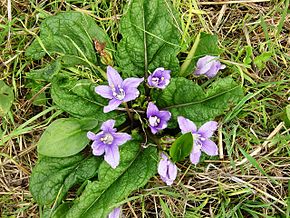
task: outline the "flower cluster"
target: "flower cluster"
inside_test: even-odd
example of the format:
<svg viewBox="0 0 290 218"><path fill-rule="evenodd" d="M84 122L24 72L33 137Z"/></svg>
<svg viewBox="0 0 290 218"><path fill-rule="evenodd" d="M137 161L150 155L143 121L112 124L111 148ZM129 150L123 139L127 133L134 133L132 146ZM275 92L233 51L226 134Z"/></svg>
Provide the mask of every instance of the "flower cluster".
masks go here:
<svg viewBox="0 0 290 218"><path fill-rule="evenodd" d="M104 113L120 109L119 107L123 102L128 113L130 113L127 102L134 100L140 95L138 87L144 80L144 78L127 78L123 80L118 72L110 66L107 67L107 75L108 85L100 85L95 88L95 92L105 98L110 100L108 105L104 107ZM131 136L126 133L117 132L115 125L115 120L108 120L101 125L101 131L97 134L90 132L87 133L87 137L94 142L91 145L93 154L97 156L104 155L104 159L112 168L116 168L120 161L119 146L131 140ZM208 156L218 155L218 149L216 144L210 140L218 125L216 121L210 121L204 124L199 128L190 120L180 115L177 119L182 135L191 131L193 138L193 143L190 156L190 160L193 164L197 164L200 160L201 152L205 152ZM166 128L171 117L171 112L164 110L160 110L153 102L149 102L147 107L146 114L148 130L150 129L151 133L155 135ZM214 77L220 69L226 68L217 59L217 57L207 55L198 60L195 75L204 75L209 78ZM160 152L160 161L158 165L158 172L162 180L168 185L172 185L177 176L178 169L165 152ZM170 75L171 71L160 67L147 77L147 86L151 88L164 89L169 85L171 76ZM120 208L115 208L112 212L109 217L118 217L120 213Z"/></svg>

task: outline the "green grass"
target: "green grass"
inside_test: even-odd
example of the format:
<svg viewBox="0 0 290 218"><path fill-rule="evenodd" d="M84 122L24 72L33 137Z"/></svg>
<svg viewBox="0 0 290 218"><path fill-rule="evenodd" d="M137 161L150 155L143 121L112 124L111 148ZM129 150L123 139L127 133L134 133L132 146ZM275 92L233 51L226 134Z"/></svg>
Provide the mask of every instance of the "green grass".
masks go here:
<svg viewBox="0 0 290 218"><path fill-rule="evenodd" d="M289 217L290 143L290 129L282 124L281 113L289 103L290 74L289 7L289 0L276 0L260 3L246 3L201 5L195 0L173 0L174 6L182 15L182 20L179 28L182 32L182 58L188 54L199 31L203 30L219 35L220 46L224 51L222 58L228 67L225 73L231 75L242 83L246 97L230 111L218 120L222 127L215 140L221 143L224 157L207 160L196 167L186 161L178 165L180 171L174 186L168 188L155 176L145 188L124 201L124 216L130 217L208 217ZM43 130L56 118L64 115L53 106L34 106L30 100L25 77L31 69L37 69L49 62L47 58L33 62L25 57L24 52L37 34L42 20L61 11L79 10L89 14L106 30L115 44L119 39L118 28L125 1L51 1L41 2L30 1L22 2L12 2L12 19L9 23L6 5L0 9L0 78L13 88L16 98L10 113L1 119L0 160L0 217L38 217L39 211L28 190L28 178L37 159L35 146ZM73 68L69 72L75 76L85 77L97 81L98 77L92 77L87 69ZM272 54L260 67L254 64L254 60L266 51ZM259 151L255 156L249 156L255 150Z"/></svg>

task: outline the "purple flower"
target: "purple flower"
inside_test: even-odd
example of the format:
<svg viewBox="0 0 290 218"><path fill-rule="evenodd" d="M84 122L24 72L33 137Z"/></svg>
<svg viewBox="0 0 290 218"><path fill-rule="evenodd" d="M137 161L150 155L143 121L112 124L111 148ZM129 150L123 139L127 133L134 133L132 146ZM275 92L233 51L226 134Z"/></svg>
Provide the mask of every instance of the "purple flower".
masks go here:
<svg viewBox="0 0 290 218"><path fill-rule="evenodd" d="M102 124L101 129L102 131L97 134L91 133L93 132L88 132L87 135L88 138L93 141L92 145L91 146L93 150L93 154L96 156L101 156L105 152L104 159L111 167L115 169L118 165L120 160L119 148L118 147L126 142L131 139L130 135L126 133L117 133L117 131L115 127L114 129L115 122L116 121L111 119L107 121Z"/></svg>
<svg viewBox="0 0 290 218"><path fill-rule="evenodd" d="M213 134L216 129L217 129L218 123L214 121L210 121L203 124L198 130L194 123L188 119L185 118L179 115L178 119L178 123L181 130L182 134L184 134L188 132L192 132L193 136L193 148L190 155L190 159L193 164L197 164L199 161L201 155L201 151L205 152L208 155L213 156L218 154L218 148L216 144L212 141L209 139Z"/></svg>
<svg viewBox="0 0 290 218"><path fill-rule="evenodd" d="M161 155L161 159L158 166L158 172L162 180L168 185L172 185L174 180L176 179L177 173L177 166L169 160L167 156L162 152Z"/></svg>
<svg viewBox="0 0 290 218"><path fill-rule="evenodd" d="M167 123L170 119L171 117L171 113L167 111L159 111L159 110L155 104L151 102L149 102L147 109L147 117L149 122L149 126L151 130L152 133L155 134L159 131L166 128L167 127Z"/></svg>
<svg viewBox="0 0 290 218"><path fill-rule="evenodd" d="M95 92L105 98L112 99L109 101L109 105L104 107L104 112L106 113L114 110L123 102L127 102L136 99L139 95L140 94L137 88L144 79L145 78L128 78L124 80L122 79L120 75L115 69L108 65L107 70L107 75L109 86L105 85L100 85L95 88Z"/></svg>
<svg viewBox="0 0 290 218"><path fill-rule="evenodd" d="M148 84L149 86L161 89L163 89L169 84L170 80L170 70L165 70L164 68L160 67L161 68L157 68L148 78Z"/></svg>
<svg viewBox="0 0 290 218"><path fill-rule="evenodd" d="M121 208L120 207L118 208L114 208L112 212L108 215L108 218L120 218L121 214Z"/></svg>
<svg viewBox="0 0 290 218"><path fill-rule="evenodd" d="M224 69L226 66L221 64L220 61L217 60L218 57L206 55L198 60L197 63L197 68L194 73L194 74L198 76L200 75L204 75L210 78L214 77L220 69Z"/></svg>

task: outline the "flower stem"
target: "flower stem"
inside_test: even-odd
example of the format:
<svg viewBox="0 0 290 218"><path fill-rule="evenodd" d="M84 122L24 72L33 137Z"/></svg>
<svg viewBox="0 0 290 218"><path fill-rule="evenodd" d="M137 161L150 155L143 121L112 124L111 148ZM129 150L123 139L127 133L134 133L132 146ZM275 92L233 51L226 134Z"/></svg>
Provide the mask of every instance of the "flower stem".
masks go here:
<svg viewBox="0 0 290 218"><path fill-rule="evenodd" d="M133 117L128 106L127 102L122 103L124 104L126 110L131 121L132 123L133 121Z"/></svg>

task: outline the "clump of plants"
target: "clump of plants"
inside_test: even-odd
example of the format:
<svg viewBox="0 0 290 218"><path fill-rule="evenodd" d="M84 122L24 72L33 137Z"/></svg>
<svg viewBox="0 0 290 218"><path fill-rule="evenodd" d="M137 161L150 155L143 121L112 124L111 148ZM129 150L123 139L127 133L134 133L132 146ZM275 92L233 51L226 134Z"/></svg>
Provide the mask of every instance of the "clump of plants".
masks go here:
<svg viewBox="0 0 290 218"><path fill-rule="evenodd" d="M120 33L123 37L118 44L114 44L104 30L100 28L90 16L79 12L64 12L44 20L40 29L40 34L27 50L26 55L37 60L47 55L53 59L50 64L41 69L31 71L28 75L31 87L39 88L51 82L50 94L53 105L67 113L68 117L55 120L43 133L37 145L39 159L32 173L30 181L30 190L36 202L41 206L43 217L118 217L121 213L120 205L133 191L143 187L153 176L158 175L166 185L173 185L179 173L177 163L189 158L192 164L197 164L204 159L218 154L218 149L213 136L218 127L217 117L221 116L243 97L242 88L229 76L230 71L221 72L227 67L218 60L221 52L217 44L217 36L199 32L187 57L183 57L180 26L178 16L169 2L161 0L151 1L141 1L133 0L127 5L120 23ZM74 200L65 198L69 191L74 193ZM84 71L89 72L84 76L80 74Z"/></svg>

